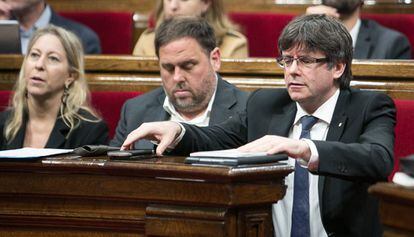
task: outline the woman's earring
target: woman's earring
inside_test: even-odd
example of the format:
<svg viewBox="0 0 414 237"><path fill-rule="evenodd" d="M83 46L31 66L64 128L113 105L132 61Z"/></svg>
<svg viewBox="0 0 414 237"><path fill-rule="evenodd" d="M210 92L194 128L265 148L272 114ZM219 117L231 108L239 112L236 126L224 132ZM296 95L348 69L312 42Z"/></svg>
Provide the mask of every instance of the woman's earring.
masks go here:
<svg viewBox="0 0 414 237"><path fill-rule="evenodd" d="M68 97L69 95L69 84L65 84L64 87L64 89L62 97L62 103L65 107L66 106Z"/></svg>

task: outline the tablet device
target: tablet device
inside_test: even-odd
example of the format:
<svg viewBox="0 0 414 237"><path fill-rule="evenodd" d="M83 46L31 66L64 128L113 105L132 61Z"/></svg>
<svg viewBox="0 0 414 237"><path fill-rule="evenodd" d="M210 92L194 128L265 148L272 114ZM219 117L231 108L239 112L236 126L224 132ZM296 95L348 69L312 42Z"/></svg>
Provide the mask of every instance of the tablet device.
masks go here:
<svg viewBox="0 0 414 237"><path fill-rule="evenodd" d="M236 166L241 165L254 164L271 163L288 159L288 156L285 154L276 154L272 155L258 156L236 157L200 157L192 156L188 157L185 159L185 163L190 164L204 164L219 165Z"/></svg>
<svg viewBox="0 0 414 237"><path fill-rule="evenodd" d="M15 20L0 20L0 54L22 54L21 47L20 32L19 27L19 23Z"/></svg>

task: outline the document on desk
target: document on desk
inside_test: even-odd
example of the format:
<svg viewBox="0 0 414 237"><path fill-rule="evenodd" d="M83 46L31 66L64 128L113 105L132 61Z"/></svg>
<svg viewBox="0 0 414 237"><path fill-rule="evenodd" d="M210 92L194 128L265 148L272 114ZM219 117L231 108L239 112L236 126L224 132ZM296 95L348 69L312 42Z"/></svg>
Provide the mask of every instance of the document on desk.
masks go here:
<svg viewBox="0 0 414 237"><path fill-rule="evenodd" d="M63 149L41 148L20 148L22 149L17 149L0 151L0 160L5 159L11 160L12 159L17 159L15 160L23 159L21 160L28 159L32 159L50 156L70 153L74 150L72 149Z"/></svg>
<svg viewBox="0 0 414 237"><path fill-rule="evenodd" d="M242 152L236 149L229 149L227 150L220 150L200 152L195 152L190 154L190 156L185 159L185 163L196 164L209 164L228 165L232 166L248 164L255 164L275 162L288 159L288 156L285 154L281 154L267 155L266 152Z"/></svg>

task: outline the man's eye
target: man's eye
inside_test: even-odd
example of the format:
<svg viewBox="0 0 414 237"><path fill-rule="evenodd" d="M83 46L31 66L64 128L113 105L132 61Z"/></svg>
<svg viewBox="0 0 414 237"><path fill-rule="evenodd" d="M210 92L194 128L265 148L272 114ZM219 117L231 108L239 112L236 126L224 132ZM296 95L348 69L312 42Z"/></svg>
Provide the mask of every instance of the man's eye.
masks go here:
<svg viewBox="0 0 414 237"><path fill-rule="evenodd" d="M301 57L300 60L302 63L307 64L311 64L315 61L311 58L305 57Z"/></svg>
<svg viewBox="0 0 414 237"><path fill-rule="evenodd" d="M170 72L174 71L174 67L171 65L164 65L163 67L166 71Z"/></svg>
<svg viewBox="0 0 414 237"><path fill-rule="evenodd" d="M184 64L182 68L185 70L191 70L194 66L194 64L192 63L186 63L188 64Z"/></svg>
<svg viewBox="0 0 414 237"><path fill-rule="evenodd" d="M290 65L293 61L295 59L291 58L284 58L283 60L286 64Z"/></svg>

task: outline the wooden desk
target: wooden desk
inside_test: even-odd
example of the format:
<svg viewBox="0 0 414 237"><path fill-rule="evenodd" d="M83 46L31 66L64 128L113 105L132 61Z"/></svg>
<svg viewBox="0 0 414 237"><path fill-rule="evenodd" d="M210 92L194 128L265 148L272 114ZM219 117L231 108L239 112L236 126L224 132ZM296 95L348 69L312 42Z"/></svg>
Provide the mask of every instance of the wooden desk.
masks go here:
<svg viewBox="0 0 414 237"><path fill-rule="evenodd" d="M162 157L133 162L112 162L105 157L85 158L77 158L73 156L64 156L60 158L51 158L35 162L0 162L0 236L100 236L258 236L272 236L271 204L283 198L286 189L283 180L286 175L293 171L293 167L279 164L235 168L227 167L210 167L194 166L183 164L183 157Z"/></svg>
<svg viewBox="0 0 414 237"><path fill-rule="evenodd" d="M414 216L414 189L411 189L399 186L392 183L379 183L374 185L369 188L369 192L376 196L380 198L380 210L381 221L384 227L384 237L403 237L414 236L414 226L413 222Z"/></svg>

